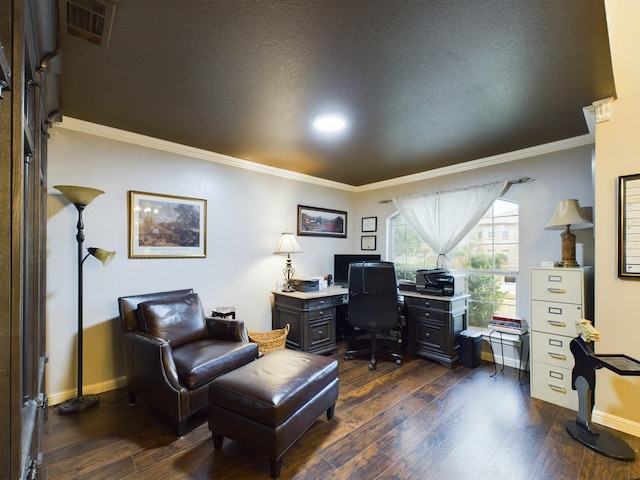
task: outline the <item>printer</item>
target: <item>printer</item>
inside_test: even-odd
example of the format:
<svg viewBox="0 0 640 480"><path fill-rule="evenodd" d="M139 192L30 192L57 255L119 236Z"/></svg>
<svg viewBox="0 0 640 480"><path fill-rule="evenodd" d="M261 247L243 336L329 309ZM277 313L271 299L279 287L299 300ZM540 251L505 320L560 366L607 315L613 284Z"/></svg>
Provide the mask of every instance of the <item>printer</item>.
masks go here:
<svg viewBox="0 0 640 480"><path fill-rule="evenodd" d="M420 293L439 296L453 296L464 293L464 274L454 274L450 271L442 268L430 269L417 270L416 275L416 291Z"/></svg>

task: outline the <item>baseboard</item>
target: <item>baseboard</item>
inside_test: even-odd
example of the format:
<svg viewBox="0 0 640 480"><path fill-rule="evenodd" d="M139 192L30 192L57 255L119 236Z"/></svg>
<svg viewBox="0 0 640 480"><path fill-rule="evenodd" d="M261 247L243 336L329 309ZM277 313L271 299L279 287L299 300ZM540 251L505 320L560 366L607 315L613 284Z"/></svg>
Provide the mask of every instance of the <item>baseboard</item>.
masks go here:
<svg viewBox="0 0 640 480"><path fill-rule="evenodd" d="M108 381L91 385L83 385L83 394L98 394L124 387L126 386L126 377L123 376L118 378ZM48 393L47 396L49 405L52 406L57 405L69 399L74 398L77 394L77 389L67 390L62 392Z"/></svg>
<svg viewBox="0 0 640 480"><path fill-rule="evenodd" d="M592 414L592 419L593 423L599 424L640 438L640 423L630 421L626 419L593 409Z"/></svg>
<svg viewBox="0 0 640 480"><path fill-rule="evenodd" d="M521 362L520 355L524 353L524 360L527 360L527 352L529 346L527 342L520 348L518 342L506 337L503 339L504 344L502 349L500 344L493 340L493 353L489 343L489 339L488 335L483 335L483 344L481 354L481 359L498 365L502 365L516 369L521 368L528 371L528 365L523 361ZM522 352L519 351L522 347Z"/></svg>

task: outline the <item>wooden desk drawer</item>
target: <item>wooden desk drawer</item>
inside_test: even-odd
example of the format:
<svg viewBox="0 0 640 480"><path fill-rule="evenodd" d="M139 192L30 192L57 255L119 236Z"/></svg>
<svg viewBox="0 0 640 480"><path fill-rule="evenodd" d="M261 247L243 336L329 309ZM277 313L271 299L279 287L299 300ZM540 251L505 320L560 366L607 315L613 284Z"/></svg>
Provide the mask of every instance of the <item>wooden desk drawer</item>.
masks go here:
<svg viewBox="0 0 640 480"><path fill-rule="evenodd" d="M450 311L451 307L451 302L447 301L439 300L435 300L431 298L425 298L413 297L405 296L405 302L410 308L435 310L444 311Z"/></svg>
<svg viewBox="0 0 640 480"><path fill-rule="evenodd" d="M424 349L444 354L445 353L446 339L446 332L444 326L440 324L432 322L424 322L420 321L412 324L411 327L413 331L412 339L413 347L419 350Z"/></svg>
<svg viewBox="0 0 640 480"><path fill-rule="evenodd" d="M410 317L418 321L423 322L433 321L444 322L450 319L451 317L450 313L442 311L411 307L410 310Z"/></svg>
<svg viewBox="0 0 640 480"><path fill-rule="evenodd" d="M572 369L574 365L574 358L569 345L572 338L570 337L561 336L540 332L533 332L532 337L533 341L532 356L532 360L565 369Z"/></svg>
<svg viewBox="0 0 640 480"><path fill-rule="evenodd" d="M582 271L580 270L563 269L549 270L537 270L533 269L531 273L531 299L554 302L581 304L583 300Z"/></svg>
<svg viewBox="0 0 640 480"><path fill-rule="evenodd" d="M532 322L531 327L534 331L539 331L571 337L577 336L576 329L576 321L582 317L583 311L580 305L546 302L533 300L531 307L531 318Z"/></svg>
<svg viewBox="0 0 640 480"><path fill-rule="evenodd" d="M304 307L308 309L327 308L347 303L347 294L343 295L327 297L310 299L305 301Z"/></svg>

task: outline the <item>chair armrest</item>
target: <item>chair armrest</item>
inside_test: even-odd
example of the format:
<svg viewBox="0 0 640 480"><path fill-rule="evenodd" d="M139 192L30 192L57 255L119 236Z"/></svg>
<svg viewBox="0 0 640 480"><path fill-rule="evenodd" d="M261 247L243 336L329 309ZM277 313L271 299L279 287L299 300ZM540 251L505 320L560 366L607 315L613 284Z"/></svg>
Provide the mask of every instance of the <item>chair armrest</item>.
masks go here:
<svg viewBox="0 0 640 480"><path fill-rule="evenodd" d="M169 342L142 332L131 331L123 333L123 338L125 354L125 367L129 370L127 376L133 379L142 379L145 383L154 379L160 381L163 379L178 391L184 388L180 383L177 371L172 356L172 349Z"/></svg>
<svg viewBox="0 0 640 480"><path fill-rule="evenodd" d="M216 317L206 317L209 334L211 338L222 340L242 342L248 342L249 340L244 326L244 322L239 320L227 319Z"/></svg>

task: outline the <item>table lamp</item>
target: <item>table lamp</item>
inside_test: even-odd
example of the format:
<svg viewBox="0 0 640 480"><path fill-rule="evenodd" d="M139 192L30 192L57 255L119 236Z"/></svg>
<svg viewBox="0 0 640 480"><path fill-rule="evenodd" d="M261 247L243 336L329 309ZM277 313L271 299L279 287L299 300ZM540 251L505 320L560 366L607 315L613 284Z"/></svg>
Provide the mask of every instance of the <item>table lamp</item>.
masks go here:
<svg viewBox="0 0 640 480"><path fill-rule="evenodd" d="M581 229L588 228L593 226L591 219L586 216L577 199L567 199L559 202L556 206L553 216L546 225L544 229L564 230L561 234L562 256L562 260L559 265L565 267L578 267L579 265L576 260L576 236L570 231L570 227L577 229Z"/></svg>
<svg viewBox="0 0 640 480"><path fill-rule="evenodd" d="M285 281L282 292L291 292L296 290L291 287L291 281L295 272L294 268L292 266L292 261L290 255L292 253L300 253L302 251L293 233L287 232L282 232L279 242L275 249L274 253L287 253L286 267L283 270Z"/></svg>

